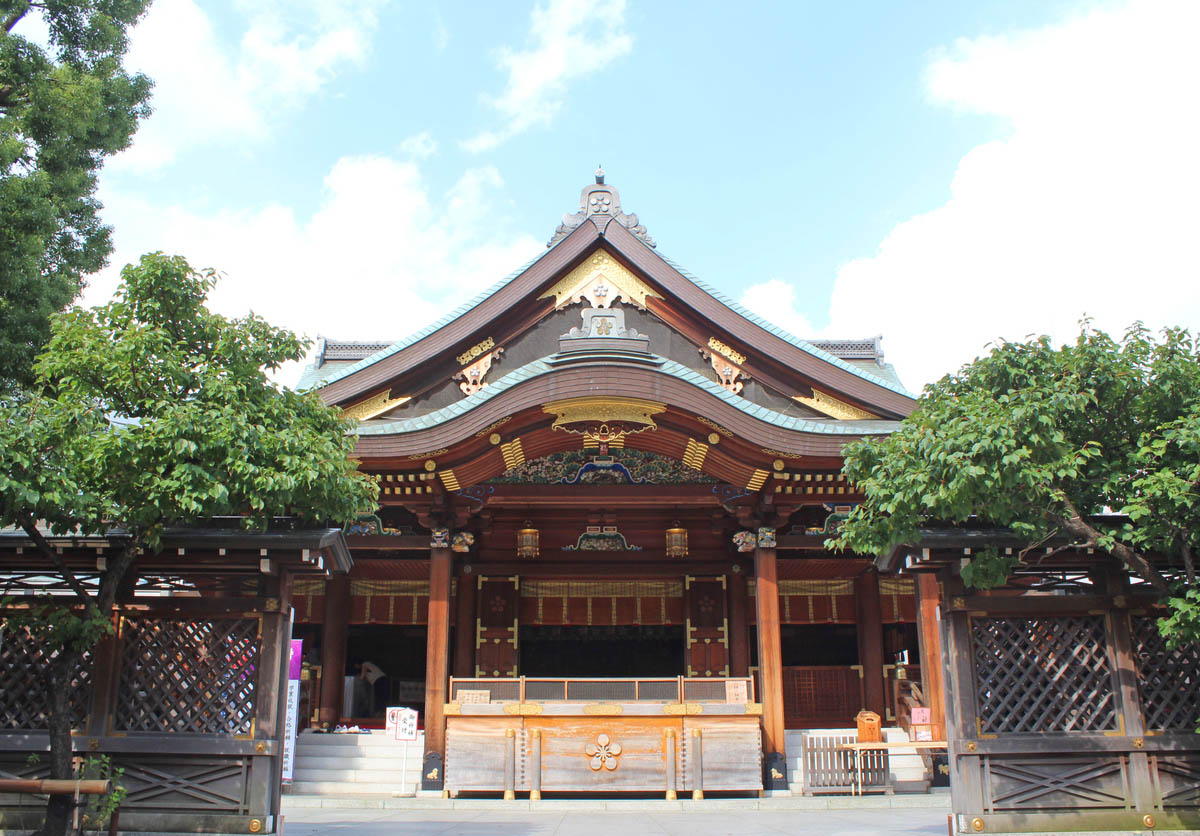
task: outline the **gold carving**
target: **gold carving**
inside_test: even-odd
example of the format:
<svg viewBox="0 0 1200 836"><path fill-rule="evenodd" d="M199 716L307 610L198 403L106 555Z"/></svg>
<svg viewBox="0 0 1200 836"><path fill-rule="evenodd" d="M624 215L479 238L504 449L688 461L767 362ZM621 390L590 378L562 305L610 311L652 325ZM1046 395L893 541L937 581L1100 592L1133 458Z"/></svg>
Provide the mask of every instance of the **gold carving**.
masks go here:
<svg viewBox="0 0 1200 836"><path fill-rule="evenodd" d="M784 469L785 465L784 461L781 459L776 459L772 462L772 466L775 471L781 471Z"/></svg>
<svg viewBox="0 0 1200 836"><path fill-rule="evenodd" d="M263 829L263 824L262 820L256 818L250 820L248 827L249 832L254 833L260 833Z"/></svg>
<svg viewBox="0 0 1200 836"><path fill-rule="evenodd" d="M478 358L495 347L495 343L493 337L489 337L455 358L460 366L465 366Z"/></svg>
<svg viewBox="0 0 1200 836"><path fill-rule="evenodd" d="M686 447L682 460L687 467L694 469L698 471L702 470L703 464L708 450L708 446L693 439L689 438Z"/></svg>
<svg viewBox="0 0 1200 836"><path fill-rule="evenodd" d="M460 489L460 485L452 469L447 469L438 474L447 490L456 491Z"/></svg>
<svg viewBox="0 0 1200 836"><path fill-rule="evenodd" d="M503 352L503 348L498 348L493 351L484 354L467 366L452 376L452 380L461 380L459 386L462 392L468 396L473 395L486 385L483 380L489 370L493 361ZM490 338L487 342L491 342Z"/></svg>
<svg viewBox="0 0 1200 836"><path fill-rule="evenodd" d="M593 308L609 308L618 297L644 311L646 297L663 298L640 279L608 254L602 248L569 273L538 299L554 297L556 310L586 298Z"/></svg>
<svg viewBox="0 0 1200 836"><path fill-rule="evenodd" d="M714 336L708 340L708 347L718 354L722 355L737 365L744 365L746 361L746 356L736 351L729 346L718 340Z"/></svg>
<svg viewBox="0 0 1200 836"><path fill-rule="evenodd" d="M967 752L972 752L972 753L977 751L977 743L974 741L967 741L965 747Z"/></svg>
<svg viewBox="0 0 1200 836"><path fill-rule="evenodd" d="M984 830L984 822L981 817L977 817L972 819L971 826L974 831L979 832Z"/></svg>
<svg viewBox="0 0 1200 836"><path fill-rule="evenodd" d="M504 705L504 714L509 715L529 716L541 714L543 708L541 704L533 703L509 703Z"/></svg>
<svg viewBox="0 0 1200 836"><path fill-rule="evenodd" d="M483 429L475 433L475 437L478 438L487 435L506 423L512 420L512 416L506 416Z"/></svg>
<svg viewBox="0 0 1200 836"><path fill-rule="evenodd" d="M722 435L729 437L733 437L734 434L728 429L702 416L696 416L697 421L715 430Z"/></svg>
<svg viewBox="0 0 1200 836"><path fill-rule="evenodd" d="M489 443L493 445L500 445L502 438L499 433L492 433L489 437Z"/></svg>
<svg viewBox="0 0 1200 836"><path fill-rule="evenodd" d="M442 448L442 449L421 453L413 454L407 457L408 459L413 461L435 457L449 452L447 448Z"/></svg>
<svg viewBox="0 0 1200 836"><path fill-rule="evenodd" d="M379 416L410 401L412 397L389 398L389 390L384 390L364 400L347 407L342 408L342 416L348 419L362 421Z"/></svg>
<svg viewBox="0 0 1200 836"><path fill-rule="evenodd" d="M735 364L729 359L714 352L702 352L705 353L718 377L721 386L734 394L740 394L744 385L737 377L745 375L741 367Z"/></svg>
<svg viewBox="0 0 1200 836"><path fill-rule="evenodd" d="M548 403L543 406L544 413L557 416L551 427L555 430L568 424L578 423L613 422L617 421L643 425L649 428L657 428L652 416L666 411L666 404L636 398L588 396L573 398Z"/></svg>
<svg viewBox="0 0 1200 836"><path fill-rule="evenodd" d="M622 715L623 711L623 707L618 704L610 704L598 703L596 704L588 704L583 707L583 713L587 715L610 716Z"/></svg>
<svg viewBox="0 0 1200 836"><path fill-rule="evenodd" d="M523 464L526 460L521 439L517 438L508 443L500 445L500 450L504 460L506 470L510 470Z"/></svg>
<svg viewBox="0 0 1200 836"><path fill-rule="evenodd" d="M663 713L667 715L678 716L688 715L693 716L703 714L703 705L699 703L680 703L678 704L668 704L663 706Z"/></svg>
<svg viewBox="0 0 1200 836"><path fill-rule="evenodd" d="M427 459L424 463L424 468L426 471L431 473L436 470L436 461L433 459Z"/></svg>
<svg viewBox="0 0 1200 836"><path fill-rule="evenodd" d="M710 445L715 445L719 443L721 437L718 433L714 432L707 435L707 440Z"/></svg>
<svg viewBox="0 0 1200 836"><path fill-rule="evenodd" d="M1142 822L1145 827L1151 829L1155 828L1156 824L1156 818L1151 814L1146 814L1143 818Z"/></svg>
<svg viewBox="0 0 1200 836"><path fill-rule="evenodd" d="M766 480L769 474L767 470L755 469L745 488L750 491L756 491L762 487Z"/></svg>
<svg viewBox="0 0 1200 836"><path fill-rule="evenodd" d="M813 397L793 396L796 401L828 416L841 420L853 420L874 419L878 416L841 401L823 392L813 389Z"/></svg>

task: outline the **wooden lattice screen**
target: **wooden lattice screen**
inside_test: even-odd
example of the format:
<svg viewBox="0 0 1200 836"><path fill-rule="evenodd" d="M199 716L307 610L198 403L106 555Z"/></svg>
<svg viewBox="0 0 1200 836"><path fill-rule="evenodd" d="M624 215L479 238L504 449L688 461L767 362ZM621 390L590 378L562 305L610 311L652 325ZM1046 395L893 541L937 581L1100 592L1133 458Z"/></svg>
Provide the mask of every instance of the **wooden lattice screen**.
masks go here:
<svg viewBox="0 0 1200 836"><path fill-rule="evenodd" d="M116 728L125 731L170 732L220 734L252 734L260 635L259 619L176 620L163 618L130 616L122 619L120 688L116 714Z"/></svg>
<svg viewBox="0 0 1200 836"><path fill-rule="evenodd" d="M1153 618L1135 616L1132 620L1133 637L1138 677L1138 685L1144 712L1146 728L1153 731L1180 730L1193 731L1200 722L1200 644L1169 650Z"/></svg>
<svg viewBox="0 0 1200 836"><path fill-rule="evenodd" d="M1033 618L972 618L971 627L976 689L981 730L988 733L1113 730L1117 726L1113 674L1106 649L1104 617L1086 615L1082 616L1044 616Z"/></svg>
<svg viewBox="0 0 1200 836"><path fill-rule="evenodd" d="M48 728L48 698L43 674L55 655L47 652L25 628L10 629L0 624L0 730L42 730ZM81 728L88 714L91 697L92 656L89 650L84 656L70 683L70 702L72 728Z"/></svg>

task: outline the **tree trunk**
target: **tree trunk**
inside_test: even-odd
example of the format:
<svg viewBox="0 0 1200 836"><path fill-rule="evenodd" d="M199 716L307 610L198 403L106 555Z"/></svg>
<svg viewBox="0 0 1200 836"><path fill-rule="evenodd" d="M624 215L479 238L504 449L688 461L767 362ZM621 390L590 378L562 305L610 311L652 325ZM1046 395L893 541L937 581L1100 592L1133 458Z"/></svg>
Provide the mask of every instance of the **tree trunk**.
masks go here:
<svg viewBox="0 0 1200 836"><path fill-rule="evenodd" d="M49 701L48 722L50 745L50 778L55 779L75 779L71 738L70 692L72 674L81 660L81 654L68 648L62 648L45 669L44 680ZM48 799L45 818L42 828L35 832L34 836L67 836L72 820L74 797L69 795L51 795Z"/></svg>

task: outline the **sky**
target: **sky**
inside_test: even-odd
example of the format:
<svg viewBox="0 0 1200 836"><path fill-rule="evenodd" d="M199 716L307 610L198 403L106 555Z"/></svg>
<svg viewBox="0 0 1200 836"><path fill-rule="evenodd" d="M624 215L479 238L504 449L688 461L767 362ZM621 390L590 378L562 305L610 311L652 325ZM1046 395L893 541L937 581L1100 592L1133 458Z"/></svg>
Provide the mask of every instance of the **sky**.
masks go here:
<svg viewBox="0 0 1200 836"><path fill-rule="evenodd" d="M913 392L985 351L988 343L1046 333L1061 341L1077 334L1081 317L1118 334L1132 322L1200 328L1200 111L1198 107L1200 4L1192 0L1121 2L1019 0L742 3L654 0L420 3L377 0L157 0L133 33L127 64L155 80L154 114L143 123L131 148L108 162L99 189L116 248L110 267L91 278L82 303L104 303L115 288L120 266L158 249L225 274L210 302L226 315L256 314L315 338L400 340L538 255L599 164L666 255L712 286L801 337L883 337L884 353Z"/></svg>

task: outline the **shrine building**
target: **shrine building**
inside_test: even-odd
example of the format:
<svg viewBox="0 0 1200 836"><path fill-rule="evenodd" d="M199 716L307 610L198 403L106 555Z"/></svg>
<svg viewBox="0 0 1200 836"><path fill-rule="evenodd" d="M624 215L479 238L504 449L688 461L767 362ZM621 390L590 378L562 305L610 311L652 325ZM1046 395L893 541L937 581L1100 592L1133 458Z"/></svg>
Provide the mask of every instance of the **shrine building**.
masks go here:
<svg viewBox="0 0 1200 836"><path fill-rule="evenodd" d="M394 344L323 341L299 385L358 420L360 468L380 479L380 509L346 531L354 567L348 574L294 581L294 636L305 638L313 668L324 672L313 693L310 720L319 725L381 722L382 702L420 709L425 731L423 787L447 790L560 790L693 788L702 761L705 787L729 790L786 788L786 731L851 726L862 708L891 721L895 677L920 678L922 648L936 649L936 582L923 588L927 630L919 630L922 599L912 577L880 577L869 558L828 552L824 540L860 498L840 473L844 444L891 432L916 404L880 351L880 338L805 341L751 313L669 260L599 170L538 258L425 329ZM384 672L384 691L367 693L352 677L366 661ZM572 767L550 768L556 753L591 746L599 754Z"/></svg>

